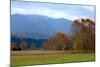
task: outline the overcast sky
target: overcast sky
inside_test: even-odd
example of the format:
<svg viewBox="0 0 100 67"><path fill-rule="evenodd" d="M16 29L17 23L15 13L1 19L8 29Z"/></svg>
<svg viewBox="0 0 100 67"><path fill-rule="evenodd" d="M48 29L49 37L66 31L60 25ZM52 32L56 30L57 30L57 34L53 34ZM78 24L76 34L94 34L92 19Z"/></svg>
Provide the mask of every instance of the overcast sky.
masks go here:
<svg viewBox="0 0 100 67"><path fill-rule="evenodd" d="M33 14L38 15L42 15L47 16L53 18L63 18L72 20L76 19L85 18L92 18L90 19L95 20L94 16L95 18L95 7L94 6L90 6L76 5L61 4L46 3L42 3L30 2L24 2L12 1L11 4L11 14L19 14L30 15L28 14L32 15Z"/></svg>

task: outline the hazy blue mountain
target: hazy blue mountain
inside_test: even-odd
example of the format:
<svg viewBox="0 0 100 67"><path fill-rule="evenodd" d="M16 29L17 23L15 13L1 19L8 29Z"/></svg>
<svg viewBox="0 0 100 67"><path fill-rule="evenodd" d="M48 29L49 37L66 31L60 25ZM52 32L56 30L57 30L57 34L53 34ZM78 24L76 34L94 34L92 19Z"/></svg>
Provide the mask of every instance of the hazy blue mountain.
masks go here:
<svg viewBox="0 0 100 67"><path fill-rule="evenodd" d="M19 36L21 36L25 37L23 36L33 37L39 39L44 39L49 37L53 35L58 32L65 32L66 34L70 34L71 30L71 27L72 21L62 18L58 19L51 18L46 16L40 15L26 15L18 14L14 14L12 15L11 16L11 32L17 34Z"/></svg>

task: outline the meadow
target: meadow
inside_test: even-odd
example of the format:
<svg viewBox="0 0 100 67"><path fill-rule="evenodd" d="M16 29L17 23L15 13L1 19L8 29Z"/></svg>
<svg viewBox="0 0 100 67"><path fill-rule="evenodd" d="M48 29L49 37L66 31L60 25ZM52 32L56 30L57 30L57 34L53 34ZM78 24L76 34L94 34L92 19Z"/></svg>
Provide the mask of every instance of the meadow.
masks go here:
<svg viewBox="0 0 100 67"><path fill-rule="evenodd" d="M80 62L84 62L95 61L95 54L90 52L88 53L71 51L48 51L44 50L46 51L42 50L26 50L24 51L11 51L11 67L15 67L18 66L16 67L21 66L22 66L26 65L24 66L28 65L26 66L30 65L28 66L33 65L37 65L52 64L65 63Z"/></svg>

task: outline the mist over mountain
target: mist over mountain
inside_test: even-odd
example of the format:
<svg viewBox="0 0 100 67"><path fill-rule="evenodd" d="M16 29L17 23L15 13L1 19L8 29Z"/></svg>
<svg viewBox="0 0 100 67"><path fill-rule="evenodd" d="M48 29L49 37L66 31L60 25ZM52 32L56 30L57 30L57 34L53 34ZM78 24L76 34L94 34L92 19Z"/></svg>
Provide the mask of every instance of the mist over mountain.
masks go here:
<svg viewBox="0 0 100 67"><path fill-rule="evenodd" d="M12 14L11 17L11 33L12 31L13 35L16 35L20 37L20 36L23 37L31 37L39 39L46 39L51 36L57 33L58 32L63 32L67 34L70 34L71 32L71 27L72 21L67 19L61 18L57 19L48 17L49 16L37 15L30 15L16 14Z"/></svg>

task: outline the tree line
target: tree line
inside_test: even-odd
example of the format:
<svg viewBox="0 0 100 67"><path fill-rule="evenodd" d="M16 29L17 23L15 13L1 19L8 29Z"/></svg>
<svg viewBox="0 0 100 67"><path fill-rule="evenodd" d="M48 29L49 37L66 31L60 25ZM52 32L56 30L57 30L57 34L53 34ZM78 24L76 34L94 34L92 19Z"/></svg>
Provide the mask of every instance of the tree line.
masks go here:
<svg viewBox="0 0 100 67"><path fill-rule="evenodd" d="M88 50L92 51L93 50L94 52L95 48L95 22L90 19L86 18L87 19L81 18L83 19L74 20L72 24L72 35L70 36L66 35L65 33L59 32L53 36L43 43L43 48L47 50L70 50L68 49L75 50Z"/></svg>
<svg viewBox="0 0 100 67"><path fill-rule="evenodd" d="M70 36L65 34L66 33L60 32L59 32L54 35L43 42L41 49L46 50L71 50L69 49L74 50L93 50L94 52L95 48L95 22L93 20L86 18L84 19L83 17L82 19L78 19L74 20L71 27L72 33ZM30 50L28 49L36 50L37 48L35 44L33 43L32 43L30 48L27 43L28 42L22 41L19 46L15 45L17 44L13 42L11 44L11 49L14 50Z"/></svg>
<svg viewBox="0 0 100 67"><path fill-rule="evenodd" d="M29 45L26 41L22 41L18 46L17 43L13 42L11 42L11 50L14 51L27 50L34 50L38 48L36 46L33 42L30 47Z"/></svg>

